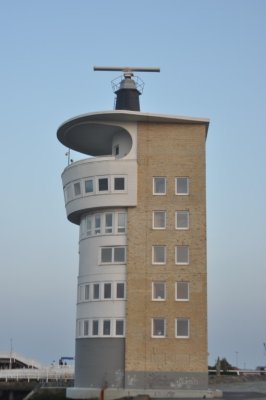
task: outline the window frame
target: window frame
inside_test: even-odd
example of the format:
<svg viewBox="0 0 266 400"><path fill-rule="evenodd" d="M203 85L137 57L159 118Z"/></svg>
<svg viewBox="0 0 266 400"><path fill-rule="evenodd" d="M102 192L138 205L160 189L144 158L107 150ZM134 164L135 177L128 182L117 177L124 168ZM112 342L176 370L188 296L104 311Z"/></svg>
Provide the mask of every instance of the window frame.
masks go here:
<svg viewBox="0 0 266 400"><path fill-rule="evenodd" d="M175 213L175 229L178 230L189 230L190 228L190 212L187 210L176 210ZM178 214L186 214L187 216L187 225L186 227L182 227L178 226L177 219Z"/></svg>
<svg viewBox="0 0 266 400"><path fill-rule="evenodd" d="M175 319L175 337L179 339L189 339L190 337L190 319L185 317L179 317ZM178 321L186 321L187 323L187 335L178 335Z"/></svg>
<svg viewBox="0 0 266 400"><path fill-rule="evenodd" d="M121 265L126 264L127 260L127 247L125 246L102 246L101 248L100 246L99 264L101 265L116 264ZM102 251L105 249L111 249L111 260L109 261L102 261ZM117 261L115 258L115 250L118 249L124 249L124 259L121 261Z"/></svg>
<svg viewBox="0 0 266 400"><path fill-rule="evenodd" d="M92 177L88 177L84 179L84 189L85 195L91 195L95 193L95 185L94 178ZM86 189L86 182L91 182L92 184L92 190L88 191Z"/></svg>
<svg viewBox="0 0 266 400"><path fill-rule="evenodd" d="M189 302L190 298L190 286L188 281L176 281L175 284L175 301L180 302ZM186 284L187 286L187 298L184 298L178 297L178 284Z"/></svg>
<svg viewBox="0 0 266 400"><path fill-rule="evenodd" d="M175 264L178 265L189 265L190 263L190 249L189 245L176 245L175 248ZM178 248L182 248L180 247L187 248L187 261L185 262L178 262Z"/></svg>
<svg viewBox="0 0 266 400"><path fill-rule="evenodd" d="M166 195L167 191L167 184L166 177L164 176L154 176L153 179L153 195L159 196L163 196ZM164 181L164 191L162 192L157 192L156 189L156 179L163 179Z"/></svg>
<svg viewBox="0 0 266 400"><path fill-rule="evenodd" d="M155 230L165 230L166 228L166 211L164 210L153 210L152 217L152 228ZM155 214L158 213L163 213L164 215L164 225L162 226L155 226Z"/></svg>
<svg viewBox="0 0 266 400"><path fill-rule="evenodd" d="M94 319L90 320L92 321L91 324L92 328L91 335L93 337L97 337L99 336L100 328L99 330L100 326L99 319L92 318ZM95 322L97 325L97 333L93 333L95 332L94 327L95 329Z"/></svg>
<svg viewBox="0 0 266 400"><path fill-rule="evenodd" d="M166 338L166 319L162 317L153 317L151 321L151 326L152 332L151 330L152 336L151 334L152 338L157 338L161 339ZM158 333L158 335L154 333L155 327L155 325L154 324L156 320L159 321L163 321L163 334L159 335Z"/></svg>
<svg viewBox="0 0 266 400"><path fill-rule="evenodd" d="M122 318L117 318L119 319L115 319L114 328L114 336L119 337L124 337L125 335L125 320ZM122 334L118 334L117 331L117 324L120 322L122 322L123 332Z"/></svg>
<svg viewBox="0 0 266 400"><path fill-rule="evenodd" d="M77 182L73 182L73 186L74 196L76 198L82 196L82 182L80 181L75 181ZM79 187L79 191L78 195L76 192L76 188Z"/></svg>
<svg viewBox="0 0 266 400"><path fill-rule="evenodd" d="M114 175L116 176L112 176L112 192L115 193L123 193L127 192L127 180L125 175ZM124 189L116 189L115 187L116 183L116 179L123 179L124 187Z"/></svg>
<svg viewBox="0 0 266 400"><path fill-rule="evenodd" d="M125 300L126 297L125 282L115 282L115 299L118 300ZM118 297L118 285L123 285L123 297Z"/></svg>
<svg viewBox="0 0 266 400"><path fill-rule="evenodd" d="M112 282L103 282L103 288L102 299L105 300L112 300ZM109 297L106 297L106 290L108 290L107 288L111 289L110 290L110 294Z"/></svg>
<svg viewBox="0 0 266 400"><path fill-rule="evenodd" d="M160 301L158 302L166 301L166 282L162 281L153 281L152 284L152 301ZM161 284L163 285L163 289L164 295L163 297L155 297L156 290L155 288L156 284Z"/></svg>
<svg viewBox="0 0 266 400"><path fill-rule="evenodd" d="M110 176L98 176L97 178L97 182L96 193L98 194L102 194L109 193L110 191ZM100 181L102 181L105 180L107 181L107 189L103 190L100 190Z"/></svg>
<svg viewBox="0 0 266 400"><path fill-rule="evenodd" d="M179 196L186 196L190 194L190 180L188 176L177 176L179 177L175 177L175 194ZM178 192L178 187L177 189L178 183L178 179L186 179L186 181L187 191L185 192Z"/></svg>
<svg viewBox="0 0 266 400"><path fill-rule="evenodd" d="M109 318L104 318L102 321L102 336L108 337L112 336L112 320ZM105 333L105 322L109 322L109 333Z"/></svg>
<svg viewBox="0 0 266 400"><path fill-rule="evenodd" d="M166 245L153 245L152 248L152 265L164 265L166 264L167 256ZM159 247L164 249L164 261L161 262L155 261L155 249Z"/></svg>
<svg viewBox="0 0 266 400"><path fill-rule="evenodd" d="M93 282L92 285L92 296L91 300L94 301L100 301L101 299L101 286L99 282ZM95 297L95 287L98 287L98 297Z"/></svg>

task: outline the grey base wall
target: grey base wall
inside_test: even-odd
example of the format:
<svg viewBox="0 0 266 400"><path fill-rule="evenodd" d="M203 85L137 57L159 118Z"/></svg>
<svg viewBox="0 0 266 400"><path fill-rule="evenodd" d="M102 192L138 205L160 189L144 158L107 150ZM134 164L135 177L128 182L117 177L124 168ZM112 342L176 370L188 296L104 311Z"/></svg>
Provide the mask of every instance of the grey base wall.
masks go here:
<svg viewBox="0 0 266 400"><path fill-rule="evenodd" d="M125 389L134 389L157 390L205 390L208 386L208 373L202 372L203 373L187 372L133 372L135 371L129 372L127 371L125 374Z"/></svg>
<svg viewBox="0 0 266 400"><path fill-rule="evenodd" d="M125 338L84 338L80 339L76 339L75 364L75 387L92 388L101 388L105 387L114 388L124 388L124 377L125 363L124 359L125 349Z"/></svg>
<svg viewBox="0 0 266 400"><path fill-rule="evenodd" d="M208 372L173 372L163 371L157 372L125 371L125 339L121 338L99 338L95 339L89 338L76 339L75 379L75 389L97 389L101 390L102 388L115 389L155 391L204 390L208 389Z"/></svg>

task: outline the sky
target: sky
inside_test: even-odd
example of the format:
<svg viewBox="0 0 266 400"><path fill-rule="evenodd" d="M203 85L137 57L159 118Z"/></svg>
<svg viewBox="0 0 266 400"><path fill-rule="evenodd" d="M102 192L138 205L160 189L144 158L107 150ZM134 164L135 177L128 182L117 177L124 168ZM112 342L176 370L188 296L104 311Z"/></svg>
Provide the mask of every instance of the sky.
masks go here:
<svg viewBox="0 0 266 400"><path fill-rule="evenodd" d="M61 174L67 163L66 150L56 138L57 128L67 119L83 113L113 109L114 97L110 82L120 74L116 72L93 72L93 65L104 65L161 67L160 74L138 73L145 85L141 100L141 111L146 112L210 118L210 126L206 143L207 159L207 228L208 250L208 326L209 364L213 364L218 357L226 357L229 362L242 368L253 368L259 365L266 365L266 356L263 344L266 340L265 290L266 278L266 187L265 183L266 157L265 107L266 103L266 1L260 0L137 0L133 2L102 0L0 0L0 128L1 150L0 165L1 189L0 218L0 351L13 351L46 364L65 356L74 356L76 289L78 269L78 227L66 220L61 179ZM74 160L84 156L72 153Z"/></svg>

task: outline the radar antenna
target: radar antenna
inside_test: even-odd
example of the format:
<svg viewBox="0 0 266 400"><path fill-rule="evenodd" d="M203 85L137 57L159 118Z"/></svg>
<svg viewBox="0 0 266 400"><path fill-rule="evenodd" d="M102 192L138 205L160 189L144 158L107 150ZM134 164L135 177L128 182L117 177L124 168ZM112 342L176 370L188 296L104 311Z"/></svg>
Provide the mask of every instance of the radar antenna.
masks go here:
<svg viewBox="0 0 266 400"><path fill-rule="evenodd" d="M94 71L119 71L123 72L123 76L118 77L112 81L112 86L113 90L116 95L115 104L115 110L123 110L140 111L139 98L143 91L144 83L137 75L133 80L134 72L160 72L160 68L156 67L128 67L106 66L93 66Z"/></svg>

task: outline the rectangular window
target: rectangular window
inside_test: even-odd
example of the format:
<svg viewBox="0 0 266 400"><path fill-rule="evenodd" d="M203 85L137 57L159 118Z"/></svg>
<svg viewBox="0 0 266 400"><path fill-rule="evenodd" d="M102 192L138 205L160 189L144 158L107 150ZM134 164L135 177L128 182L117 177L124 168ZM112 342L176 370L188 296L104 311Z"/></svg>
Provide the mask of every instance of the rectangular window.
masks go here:
<svg viewBox="0 0 266 400"><path fill-rule="evenodd" d="M125 261L125 247L114 247L114 263L124 263Z"/></svg>
<svg viewBox="0 0 266 400"><path fill-rule="evenodd" d="M101 215L99 214L95 214L95 227L94 231L95 235L96 235L101 233Z"/></svg>
<svg viewBox="0 0 266 400"><path fill-rule="evenodd" d="M88 215L86 218L86 225L87 235L90 236L92 235L92 216Z"/></svg>
<svg viewBox="0 0 266 400"><path fill-rule="evenodd" d="M113 214L111 213L106 213L105 216L105 233L112 233L113 229Z"/></svg>
<svg viewBox="0 0 266 400"><path fill-rule="evenodd" d="M153 282L152 285L152 299L157 301L161 301L165 300L166 297L165 282Z"/></svg>
<svg viewBox="0 0 266 400"><path fill-rule="evenodd" d="M77 196L81 195L81 189L80 182L76 182L75 184L74 182L74 192L75 196Z"/></svg>
<svg viewBox="0 0 266 400"><path fill-rule="evenodd" d="M88 320L84 320L84 336L88 336L89 334L89 321Z"/></svg>
<svg viewBox="0 0 266 400"><path fill-rule="evenodd" d="M124 336L124 320L116 320L115 333L116 336Z"/></svg>
<svg viewBox="0 0 266 400"><path fill-rule="evenodd" d="M81 337L82 335L82 320L78 320L77 323L77 337Z"/></svg>
<svg viewBox="0 0 266 400"><path fill-rule="evenodd" d="M158 195L165 195L166 193L166 178L164 177L154 177L153 180L153 194Z"/></svg>
<svg viewBox="0 0 266 400"><path fill-rule="evenodd" d="M159 318L154 318L152 321L152 337L165 337L165 319Z"/></svg>
<svg viewBox="0 0 266 400"><path fill-rule="evenodd" d="M125 297L125 284L123 283L117 283L116 288L116 298L119 299L124 299Z"/></svg>
<svg viewBox="0 0 266 400"><path fill-rule="evenodd" d="M180 318L176 319L176 337L181 338L188 338L189 336L189 319L185 318Z"/></svg>
<svg viewBox="0 0 266 400"><path fill-rule="evenodd" d="M71 201L72 195L72 188L70 183L64 190L65 200L66 204L70 199Z"/></svg>
<svg viewBox="0 0 266 400"><path fill-rule="evenodd" d="M164 211L153 211L153 229L165 229L166 227L166 212Z"/></svg>
<svg viewBox="0 0 266 400"><path fill-rule="evenodd" d="M165 264L166 262L166 246L162 245L157 245L152 247L152 263L155 264Z"/></svg>
<svg viewBox="0 0 266 400"><path fill-rule="evenodd" d="M112 287L111 283L104 283L104 299L111 299L111 285Z"/></svg>
<svg viewBox="0 0 266 400"><path fill-rule="evenodd" d="M83 300L83 285L79 285L78 288L78 302L84 301Z"/></svg>
<svg viewBox="0 0 266 400"><path fill-rule="evenodd" d="M85 180L85 192L88 193L92 193L93 191L93 179L87 179L89 180Z"/></svg>
<svg viewBox="0 0 266 400"><path fill-rule="evenodd" d="M113 251L112 247L104 247L102 248L101 249L101 263L112 263L112 255Z"/></svg>
<svg viewBox="0 0 266 400"><path fill-rule="evenodd" d="M118 213L117 216L117 232L120 233L125 233L126 229L126 213Z"/></svg>
<svg viewBox="0 0 266 400"><path fill-rule="evenodd" d="M125 263L126 261L126 248L122 246L120 247L102 247L101 250L101 255L100 262L103 263Z"/></svg>
<svg viewBox="0 0 266 400"><path fill-rule="evenodd" d="M108 191L108 179L107 177L105 178L99 178L98 181L98 191L100 192L104 191Z"/></svg>
<svg viewBox="0 0 266 400"><path fill-rule="evenodd" d="M189 211L176 211L176 229L183 230L189 229Z"/></svg>
<svg viewBox="0 0 266 400"><path fill-rule="evenodd" d="M109 320L103 320L103 335L110 336L111 332L111 321Z"/></svg>
<svg viewBox="0 0 266 400"><path fill-rule="evenodd" d="M185 245L178 245L180 246L176 246L176 264L189 264L189 246Z"/></svg>
<svg viewBox="0 0 266 400"><path fill-rule="evenodd" d="M117 191L124 191L125 189L125 178L123 177L115 177L114 180L114 190Z"/></svg>
<svg viewBox="0 0 266 400"><path fill-rule="evenodd" d="M98 300L100 297L100 285L98 283L94 283L96 284L93 284L93 300Z"/></svg>
<svg viewBox="0 0 266 400"><path fill-rule="evenodd" d="M97 320L93 320L92 323L92 335L94 336L98 336L99 334L99 321Z"/></svg>
<svg viewBox="0 0 266 400"><path fill-rule="evenodd" d="M91 285L87 284L85 286L85 300L89 300L89 286Z"/></svg>
<svg viewBox="0 0 266 400"><path fill-rule="evenodd" d="M181 282L176 282L176 300L179 301L188 301L189 299L189 283L187 282L179 281Z"/></svg>
<svg viewBox="0 0 266 400"><path fill-rule="evenodd" d="M179 195L188 195L189 193L189 181L188 177L176 177L176 194Z"/></svg>

